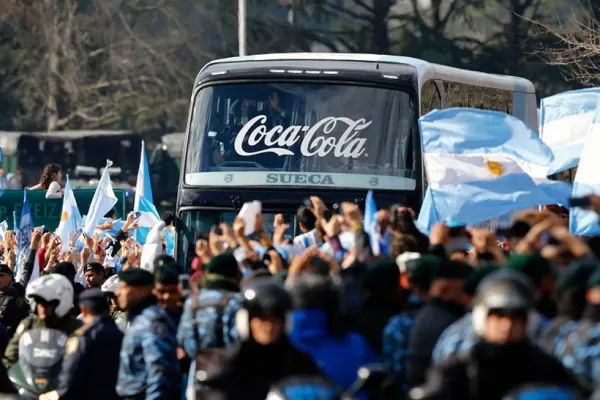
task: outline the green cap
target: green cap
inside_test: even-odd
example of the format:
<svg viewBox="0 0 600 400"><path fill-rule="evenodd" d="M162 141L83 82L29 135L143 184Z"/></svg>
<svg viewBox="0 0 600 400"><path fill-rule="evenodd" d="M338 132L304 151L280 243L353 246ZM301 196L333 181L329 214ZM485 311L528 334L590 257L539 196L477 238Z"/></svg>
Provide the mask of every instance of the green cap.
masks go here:
<svg viewBox="0 0 600 400"><path fill-rule="evenodd" d="M514 255L509 258L507 262L507 267L521 272L528 276L536 286L539 286L543 278L551 275L553 268L549 262L539 254L525 254L521 255Z"/></svg>
<svg viewBox="0 0 600 400"><path fill-rule="evenodd" d="M155 282L165 285L173 285L179 283L179 277L178 270L174 266L167 264L163 264L155 267L154 272Z"/></svg>
<svg viewBox="0 0 600 400"><path fill-rule="evenodd" d="M148 271L144 269L136 268L130 268L124 271L123 271L118 274L120 282L123 282L130 286L136 287L151 286L154 284L154 276Z"/></svg>
<svg viewBox="0 0 600 400"><path fill-rule="evenodd" d="M210 262L204 267L204 272L210 274L215 274L220 275L227 278L238 279L240 272L238 264L236 259L233 254L229 253L223 253L212 258Z"/></svg>
<svg viewBox="0 0 600 400"><path fill-rule="evenodd" d="M390 258L382 258L369 265L362 276L363 287L374 293L380 293L384 292L397 291L400 284L400 271L395 261Z"/></svg>
<svg viewBox="0 0 600 400"><path fill-rule="evenodd" d="M580 287L585 288L591 275L592 275L598 266L598 263L595 263L587 261L579 261L570 264L562 271L560 273L557 280L556 289L559 297L568 290L575 287Z"/></svg>
<svg viewBox="0 0 600 400"><path fill-rule="evenodd" d="M429 288L433 278L434 272L441 266L442 260L441 258L434 255L423 255L418 261L416 265L412 268L408 269L407 273L408 279L410 284L424 288Z"/></svg>
<svg viewBox="0 0 600 400"><path fill-rule="evenodd" d="M488 265L477 269L473 269L467 276L463 285L463 291L467 294L474 295L479 284L486 276L500 269L500 267L491 265Z"/></svg>
<svg viewBox="0 0 600 400"><path fill-rule="evenodd" d="M433 281L443 279L465 279L471 272L473 268L467 264L462 262L450 260L443 260L442 262L434 271L432 279Z"/></svg>

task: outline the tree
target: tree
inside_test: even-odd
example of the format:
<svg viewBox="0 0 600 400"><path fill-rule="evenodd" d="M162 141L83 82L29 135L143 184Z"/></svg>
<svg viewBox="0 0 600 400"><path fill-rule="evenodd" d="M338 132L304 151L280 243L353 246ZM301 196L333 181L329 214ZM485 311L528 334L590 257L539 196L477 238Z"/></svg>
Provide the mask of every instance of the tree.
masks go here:
<svg viewBox="0 0 600 400"><path fill-rule="evenodd" d="M560 67L566 79L588 86L596 86L600 84L600 5L592 0L588 0L579 4L578 9L574 10L567 22L561 27L554 27L529 18L529 22L537 28L537 37L546 38L547 46L540 47L534 52L546 62L551 65Z"/></svg>
<svg viewBox="0 0 600 400"><path fill-rule="evenodd" d="M3 17L14 27L10 54L14 62L7 69L8 78L1 90L19 93L25 114L49 131L68 128L91 128L110 125L151 112L161 113L180 98L188 95L195 75L185 66L207 56L192 45L194 37L183 27L178 0L86 0L40 1L4 0L10 4Z"/></svg>

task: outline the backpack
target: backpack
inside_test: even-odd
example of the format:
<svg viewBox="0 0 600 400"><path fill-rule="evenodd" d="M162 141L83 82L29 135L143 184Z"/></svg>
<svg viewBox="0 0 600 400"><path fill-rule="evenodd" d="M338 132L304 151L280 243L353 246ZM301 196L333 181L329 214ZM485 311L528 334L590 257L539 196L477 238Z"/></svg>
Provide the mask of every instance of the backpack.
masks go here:
<svg viewBox="0 0 600 400"><path fill-rule="evenodd" d="M197 353L195 359L195 380L200 381L205 380L207 376L221 365L225 357L226 349L223 334L223 317L224 311L230 300L234 295L234 293L227 293L219 301L212 301L200 302L196 293L192 298L192 312L193 318L191 322L194 331L195 339L197 346ZM217 346L208 348L200 348L200 341L197 317L197 312L202 309L205 309L214 307L217 313L215 332L217 340Z"/></svg>

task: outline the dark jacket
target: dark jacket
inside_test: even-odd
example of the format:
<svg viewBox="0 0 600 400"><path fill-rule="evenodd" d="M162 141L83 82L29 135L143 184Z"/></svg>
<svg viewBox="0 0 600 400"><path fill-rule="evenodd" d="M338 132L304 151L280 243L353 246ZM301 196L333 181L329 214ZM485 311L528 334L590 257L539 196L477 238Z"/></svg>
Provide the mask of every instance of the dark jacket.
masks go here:
<svg viewBox="0 0 600 400"><path fill-rule="evenodd" d="M513 389L528 383L549 384L572 387L579 389L577 382L565 369L559 361L550 356L528 341L507 346L492 345L484 342L480 342L473 346L470 351L454 356L438 365L431 372L427 383L423 388L426 394L425 399L432 400L500 400Z"/></svg>
<svg viewBox="0 0 600 400"><path fill-rule="evenodd" d="M264 400L269 392L272 385L287 377L294 376L303 376L320 375L319 370L309 355L294 348L284 337L278 343L268 346L262 346L251 340L243 342L236 347L230 350L225 361L221 367L201 383L210 388L212 393L206 398L216 398L226 400Z"/></svg>
<svg viewBox="0 0 600 400"><path fill-rule="evenodd" d="M123 335L110 316L98 317L94 322L75 331L73 336L67 340L66 351L59 379L58 391L61 399L119 400L115 390L119 365L119 354Z"/></svg>
<svg viewBox="0 0 600 400"><path fill-rule="evenodd" d="M425 374L431 363L431 357L434 349L439 338L446 328L464 315L464 309L460 306L453 303L444 302L434 298L421 308L416 317L409 335L406 366L407 370L407 379L409 386L420 385L425 381Z"/></svg>
<svg viewBox="0 0 600 400"><path fill-rule="evenodd" d="M400 313L404 310L402 300L399 295L398 298L386 299L374 297L366 299L362 306L357 331L365 337L369 344L378 354L382 354L383 350L383 332L391 317Z"/></svg>
<svg viewBox="0 0 600 400"><path fill-rule="evenodd" d="M16 289L10 286L5 290L0 292L0 322L5 326L8 333L12 338L20 322L29 315L29 310L30 308L25 299Z"/></svg>

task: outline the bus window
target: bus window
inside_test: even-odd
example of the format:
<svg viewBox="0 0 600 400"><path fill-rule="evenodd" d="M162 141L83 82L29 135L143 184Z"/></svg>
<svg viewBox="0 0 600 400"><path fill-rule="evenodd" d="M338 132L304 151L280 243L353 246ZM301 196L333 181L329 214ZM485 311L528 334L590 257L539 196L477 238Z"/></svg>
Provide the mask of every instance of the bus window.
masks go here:
<svg viewBox="0 0 600 400"><path fill-rule="evenodd" d="M513 92L508 90L503 90L480 86L476 86L453 82L444 81L445 97L445 108L464 107L475 108L502 112L512 114L513 104Z"/></svg>
<svg viewBox="0 0 600 400"><path fill-rule="evenodd" d="M212 227L220 223L224 222L232 226L236 216L236 212L230 211L214 210L202 209L204 210L182 211L178 218L180 223L178 237L178 247L177 258L181 264L187 267L190 265L195 253L195 239L200 235L207 236ZM264 229L268 236L272 236L274 219L277 212L262 211ZM284 219L289 223L290 227L289 231L284 235L285 239L291 240L300 231L296 231L296 217L292 214L284 215ZM252 240L259 240L252 235L248 238Z"/></svg>
<svg viewBox="0 0 600 400"><path fill-rule="evenodd" d="M410 139L413 131L414 104L409 93L401 90L341 84L303 83L272 83L264 82L211 86L201 89L194 101L187 143L184 182L190 186L268 187L281 186L330 187L354 189L414 190L420 172L413 164L417 148Z"/></svg>

